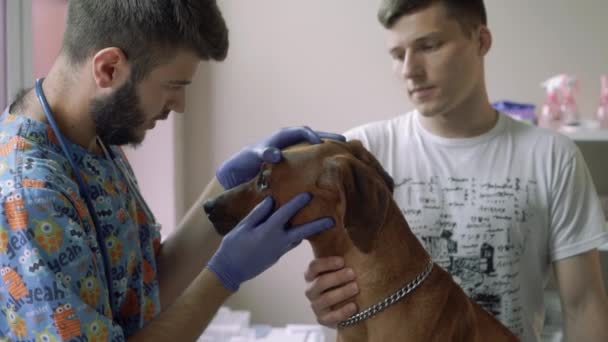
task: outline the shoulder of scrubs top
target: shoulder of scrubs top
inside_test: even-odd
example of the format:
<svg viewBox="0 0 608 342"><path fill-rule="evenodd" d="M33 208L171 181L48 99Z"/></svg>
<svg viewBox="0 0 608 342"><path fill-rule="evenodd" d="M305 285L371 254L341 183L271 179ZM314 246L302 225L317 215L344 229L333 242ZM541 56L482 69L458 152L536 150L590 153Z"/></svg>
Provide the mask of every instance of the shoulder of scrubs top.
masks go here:
<svg viewBox="0 0 608 342"><path fill-rule="evenodd" d="M113 322L104 272L95 235L85 230L78 220L77 209L63 193L46 188L38 183L39 187L17 187L10 192L0 196L0 200L3 210L0 216L0 256L1 274L4 285L0 290L0 310L5 314L0 316L0 333L16 340L34 340L42 334L60 341L86 337L90 340L96 337L100 340L125 339L122 329Z"/></svg>
<svg viewBox="0 0 608 342"><path fill-rule="evenodd" d="M99 251L86 206L77 194L77 185L67 176L62 157L54 152L40 133L26 120L15 117L12 122L0 128L2 144L0 151L0 273L3 285L0 289L0 334L12 340L27 340L44 339L61 341L76 338L94 337L98 332L102 337L98 340L124 340L124 332L112 321L104 270Z"/></svg>

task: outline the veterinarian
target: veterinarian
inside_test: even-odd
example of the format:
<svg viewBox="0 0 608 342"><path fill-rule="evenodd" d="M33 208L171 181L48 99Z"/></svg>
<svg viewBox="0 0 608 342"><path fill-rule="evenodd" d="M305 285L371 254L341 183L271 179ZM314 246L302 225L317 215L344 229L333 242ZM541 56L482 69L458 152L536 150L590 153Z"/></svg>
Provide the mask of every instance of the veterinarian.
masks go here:
<svg viewBox="0 0 608 342"><path fill-rule="evenodd" d="M123 0L76 0L69 2L67 23L61 52L46 78L38 80L35 88L23 92L0 117L0 261L2 284L0 291L0 340L23 341L169 341L195 340L227 297L238 289L239 285L264 271L305 237L333 226L332 219L321 218L288 232L284 229L287 221L309 202L310 194L300 194L273 213L273 200L268 199L257 207L221 243L202 212L202 201L215 192L238 185L256 175L262 162L277 162L281 159L280 148L300 142L319 143L321 138L345 139L337 135L317 133L305 127L280 130L267 139L247 147L222 164L216 175L221 185L213 182L189 212L176 233L161 244L159 226L140 193L135 178L119 145L141 143L147 131L172 111L183 112L185 108L185 88L191 81L201 60L224 60L228 46L228 31L215 1Z"/></svg>
<svg viewBox="0 0 608 342"><path fill-rule="evenodd" d="M573 142L561 135L516 121L493 109L489 101L485 82L484 59L492 45L492 36L487 24L483 0L382 0L377 17L386 30L387 49L395 72L402 81L403 89L415 107L414 111L387 121L371 123L345 133L348 139L360 139L393 177L396 185L394 196L412 229L438 264L450 272L467 294L491 312L524 341L541 341L544 315L543 291L548 282L550 270L554 271L561 299L566 338L570 341L608 341L608 302L601 275L598 247L608 242L608 233L596 192L583 157ZM335 326L360 310L352 303L333 310L334 305L351 299L358 291L356 277L340 258L314 259L304 277L310 282L307 294L319 322L328 326Z"/></svg>

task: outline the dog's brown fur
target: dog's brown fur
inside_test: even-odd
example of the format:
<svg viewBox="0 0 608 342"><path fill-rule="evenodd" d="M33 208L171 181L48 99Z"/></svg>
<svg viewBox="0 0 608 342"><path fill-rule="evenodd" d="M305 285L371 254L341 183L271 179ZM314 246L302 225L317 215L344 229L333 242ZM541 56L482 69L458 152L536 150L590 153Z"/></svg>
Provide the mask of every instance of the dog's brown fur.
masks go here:
<svg viewBox="0 0 608 342"><path fill-rule="evenodd" d="M272 196L278 208L298 193L308 192L313 194L313 200L292 219L293 226L322 217L334 217L336 226L309 239L316 257L343 255L347 266L355 270L360 291L355 300L359 308L366 308L378 302L412 280L425 269L430 257L411 230L392 197L393 181L373 156L357 140L346 143L326 141L322 144L296 146L283 151L284 160L277 165L265 164L256 179L225 192L207 204L209 216L219 233L226 234L258 203L268 195ZM416 289L402 300L367 320L338 330L338 342L368 341L477 341L481 342L514 341L519 340L491 315L467 297L446 271L435 265L429 277Z"/></svg>

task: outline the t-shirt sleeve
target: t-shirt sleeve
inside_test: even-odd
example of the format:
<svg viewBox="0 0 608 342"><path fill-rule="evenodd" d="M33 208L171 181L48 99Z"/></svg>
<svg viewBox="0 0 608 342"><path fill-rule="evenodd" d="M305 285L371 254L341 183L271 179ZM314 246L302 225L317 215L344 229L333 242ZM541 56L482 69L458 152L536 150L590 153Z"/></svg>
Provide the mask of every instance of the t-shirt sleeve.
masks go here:
<svg viewBox="0 0 608 342"><path fill-rule="evenodd" d="M574 156L561 167L557 168L552 186L550 214L551 229L550 234L550 250L551 262L586 252L608 243L608 228L591 175L580 151L576 147Z"/></svg>
<svg viewBox="0 0 608 342"><path fill-rule="evenodd" d="M125 341L122 328L113 322L106 284L103 263L94 234L80 219L78 205L61 192L42 187L21 187L0 196L1 207L0 224L0 260L2 284L0 291L0 336L5 336L11 340L48 341L86 340L91 341Z"/></svg>
<svg viewBox="0 0 608 342"><path fill-rule="evenodd" d="M348 141L353 140L360 140L364 147L365 147L369 149L370 143L368 138L366 134L365 133L364 127L357 127L347 131L343 134L347 139Z"/></svg>

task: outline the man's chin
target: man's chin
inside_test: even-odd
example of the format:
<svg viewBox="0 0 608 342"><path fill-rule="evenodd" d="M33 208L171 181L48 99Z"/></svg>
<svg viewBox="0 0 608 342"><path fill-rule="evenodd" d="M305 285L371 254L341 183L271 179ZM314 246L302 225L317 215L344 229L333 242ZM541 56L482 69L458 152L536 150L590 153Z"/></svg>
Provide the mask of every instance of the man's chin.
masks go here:
<svg viewBox="0 0 608 342"><path fill-rule="evenodd" d="M440 111L436 107L431 105L427 103L423 104L416 104L415 108L416 108L417 112L424 117L428 118L436 116Z"/></svg>
<svg viewBox="0 0 608 342"><path fill-rule="evenodd" d="M414 102L415 110L422 116L428 118L437 117L443 115L447 112L449 107L447 103L443 102L435 101L426 101L422 102L417 102L419 103Z"/></svg>

